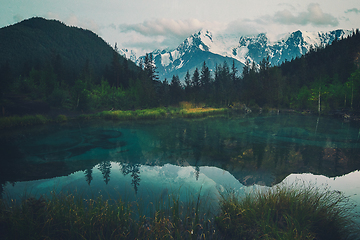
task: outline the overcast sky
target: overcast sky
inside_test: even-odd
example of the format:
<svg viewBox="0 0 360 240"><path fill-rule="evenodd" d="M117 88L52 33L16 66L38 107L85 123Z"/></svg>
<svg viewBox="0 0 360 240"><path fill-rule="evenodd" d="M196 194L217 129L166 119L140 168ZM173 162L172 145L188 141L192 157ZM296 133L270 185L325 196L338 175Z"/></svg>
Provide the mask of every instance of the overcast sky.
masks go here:
<svg viewBox="0 0 360 240"><path fill-rule="evenodd" d="M297 1L293 0L202 0L0 0L0 27L7 26L28 18L36 16L60 20L66 24L92 30L113 46L117 42L119 48L126 48L135 50L138 54L151 51L157 48L175 48L187 37L199 30L206 29L215 32L235 33L240 36L266 32L274 41L281 34L298 30L311 31L325 31L339 29L353 29L360 28L360 0L343 0L339 1L319 0L312 1L308 0Z"/></svg>

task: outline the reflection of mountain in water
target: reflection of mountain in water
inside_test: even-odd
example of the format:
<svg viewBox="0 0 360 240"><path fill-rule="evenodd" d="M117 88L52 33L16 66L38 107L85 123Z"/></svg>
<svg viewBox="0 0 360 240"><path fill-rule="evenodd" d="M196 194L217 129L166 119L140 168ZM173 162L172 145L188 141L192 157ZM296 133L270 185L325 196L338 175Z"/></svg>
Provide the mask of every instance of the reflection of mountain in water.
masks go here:
<svg viewBox="0 0 360 240"><path fill-rule="evenodd" d="M244 185L260 184L269 186L280 182L291 173L301 173L305 172L333 177L342 175L360 169L360 150L358 142L359 126L354 123L347 123L327 118L314 118L310 116L282 115L278 116L256 117L235 116L194 120L190 121L181 119L119 124L101 121L97 123L86 124L76 123L63 126L49 126L12 133L0 138L0 155L4 156L0 170L0 183L34 180L64 176L80 170L85 172L85 179L90 185L92 180L92 170L96 165L101 172L106 184L111 180L111 162L119 162L123 174L131 176L133 187L136 193L140 185L140 165L163 165L169 163L181 166L194 166L194 177L198 179L201 166L214 166L228 171Z"/></svg>

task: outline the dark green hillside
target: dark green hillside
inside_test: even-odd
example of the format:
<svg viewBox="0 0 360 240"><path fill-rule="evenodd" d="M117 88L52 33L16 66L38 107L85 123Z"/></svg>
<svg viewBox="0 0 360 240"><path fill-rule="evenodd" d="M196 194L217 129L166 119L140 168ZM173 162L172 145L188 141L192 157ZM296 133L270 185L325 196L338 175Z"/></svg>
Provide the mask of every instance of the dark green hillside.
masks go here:
<svg viewBox="0 0 360 240"><path fill-rule="evenodd" d="M70 27L56 20L48 20L36 17L0 29L0 107L2 116L32 114L40 113L45 114L54 108L59 109L85 111L103 109L125 109L154 105L155 98L149 99L152 95L153 88L148 84L152 80L147 78L147 74L138 67L131 61L126 59L117 53L116 48L114 49L101 38L91 31L75 27ZM139 92L143 93L146 87L148 95L144 94L139 98Z"/></svg>
<svg viewBox="0 0 360 240"><path fill-rule="evenodd" d="M58 21L35 17L4 28L0 29L0 66L3 66L8 60L12 74L16 77L20 74L27 75L33 67L38 69L43 67L50 62L56 62L62 69L62 77L66 80L76 77L87 61L90 68L97 78L102 75L106 65L110 65L114 51L104 40L91 31L75 27L69 27ZM136 68L134 64L130 64L132 69ZM121 57L120 63L125 60Z"/></svg>

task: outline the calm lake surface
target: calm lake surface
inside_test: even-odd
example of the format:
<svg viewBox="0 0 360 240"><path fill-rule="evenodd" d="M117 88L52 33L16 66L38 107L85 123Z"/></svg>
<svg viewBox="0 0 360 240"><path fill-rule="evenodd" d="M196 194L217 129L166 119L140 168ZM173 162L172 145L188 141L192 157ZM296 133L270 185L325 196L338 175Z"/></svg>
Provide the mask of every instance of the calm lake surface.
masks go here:
<svg viewBox="0 0 360 240"><path fill-rule="evenodd" d="M118 122L101 120L87 121L71 121L67 123L15 129L0 133L0 148L1 164L0 173L1 193L3 198L21 198L24 194L39 195L54 191L61 192L80 193L85 197L93 198L99 195L131 201L139 199L145 202L168 198L169 193L177 194L181 200L194 199L199 194L206 197L211 202L216 202L220 192L230 188L241 194L254 188L265 188L284 183L290 184L300 180L321 187L327 187L344 192L356 204L360 205L360 124L327 117L279 114L271 115L247 116L243 115L221 116L193 120L183 119L170 119L151 121Z"/></svg>

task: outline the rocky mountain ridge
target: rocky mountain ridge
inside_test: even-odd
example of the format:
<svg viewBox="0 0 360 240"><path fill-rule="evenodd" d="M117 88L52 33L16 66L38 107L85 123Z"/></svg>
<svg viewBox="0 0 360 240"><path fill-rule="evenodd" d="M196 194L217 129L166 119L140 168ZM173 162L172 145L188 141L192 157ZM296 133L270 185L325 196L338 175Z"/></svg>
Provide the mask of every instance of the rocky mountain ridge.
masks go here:
<svg viewBox="0 0 360 240"><path fill-rule="evenodd" d="M352 31L339 29L327 32L308 32L299 30L291 33L286 34L279 40L272 42L265 32L252 36L239 36L232 34L215 34L207 30L202 30L192 35L186 39L175 49L154 50L152 54L158 73L160 80L166 79L171 79L173 75L178 75L182 81L187 71L191 73L197 68L200 69L204 61L212 72L215 72L216 65L223 64L225 60L229 66L234 62L240 73L246 62L258 64L265 58L269 56L269 60L272 65L278 65L284 62L305 54L313 48L323 47L338 39L345 38L352 34ZM121 49L120 53L138 64L144 60L144 56L137 58L133 51L125 49Z"/></svg>

